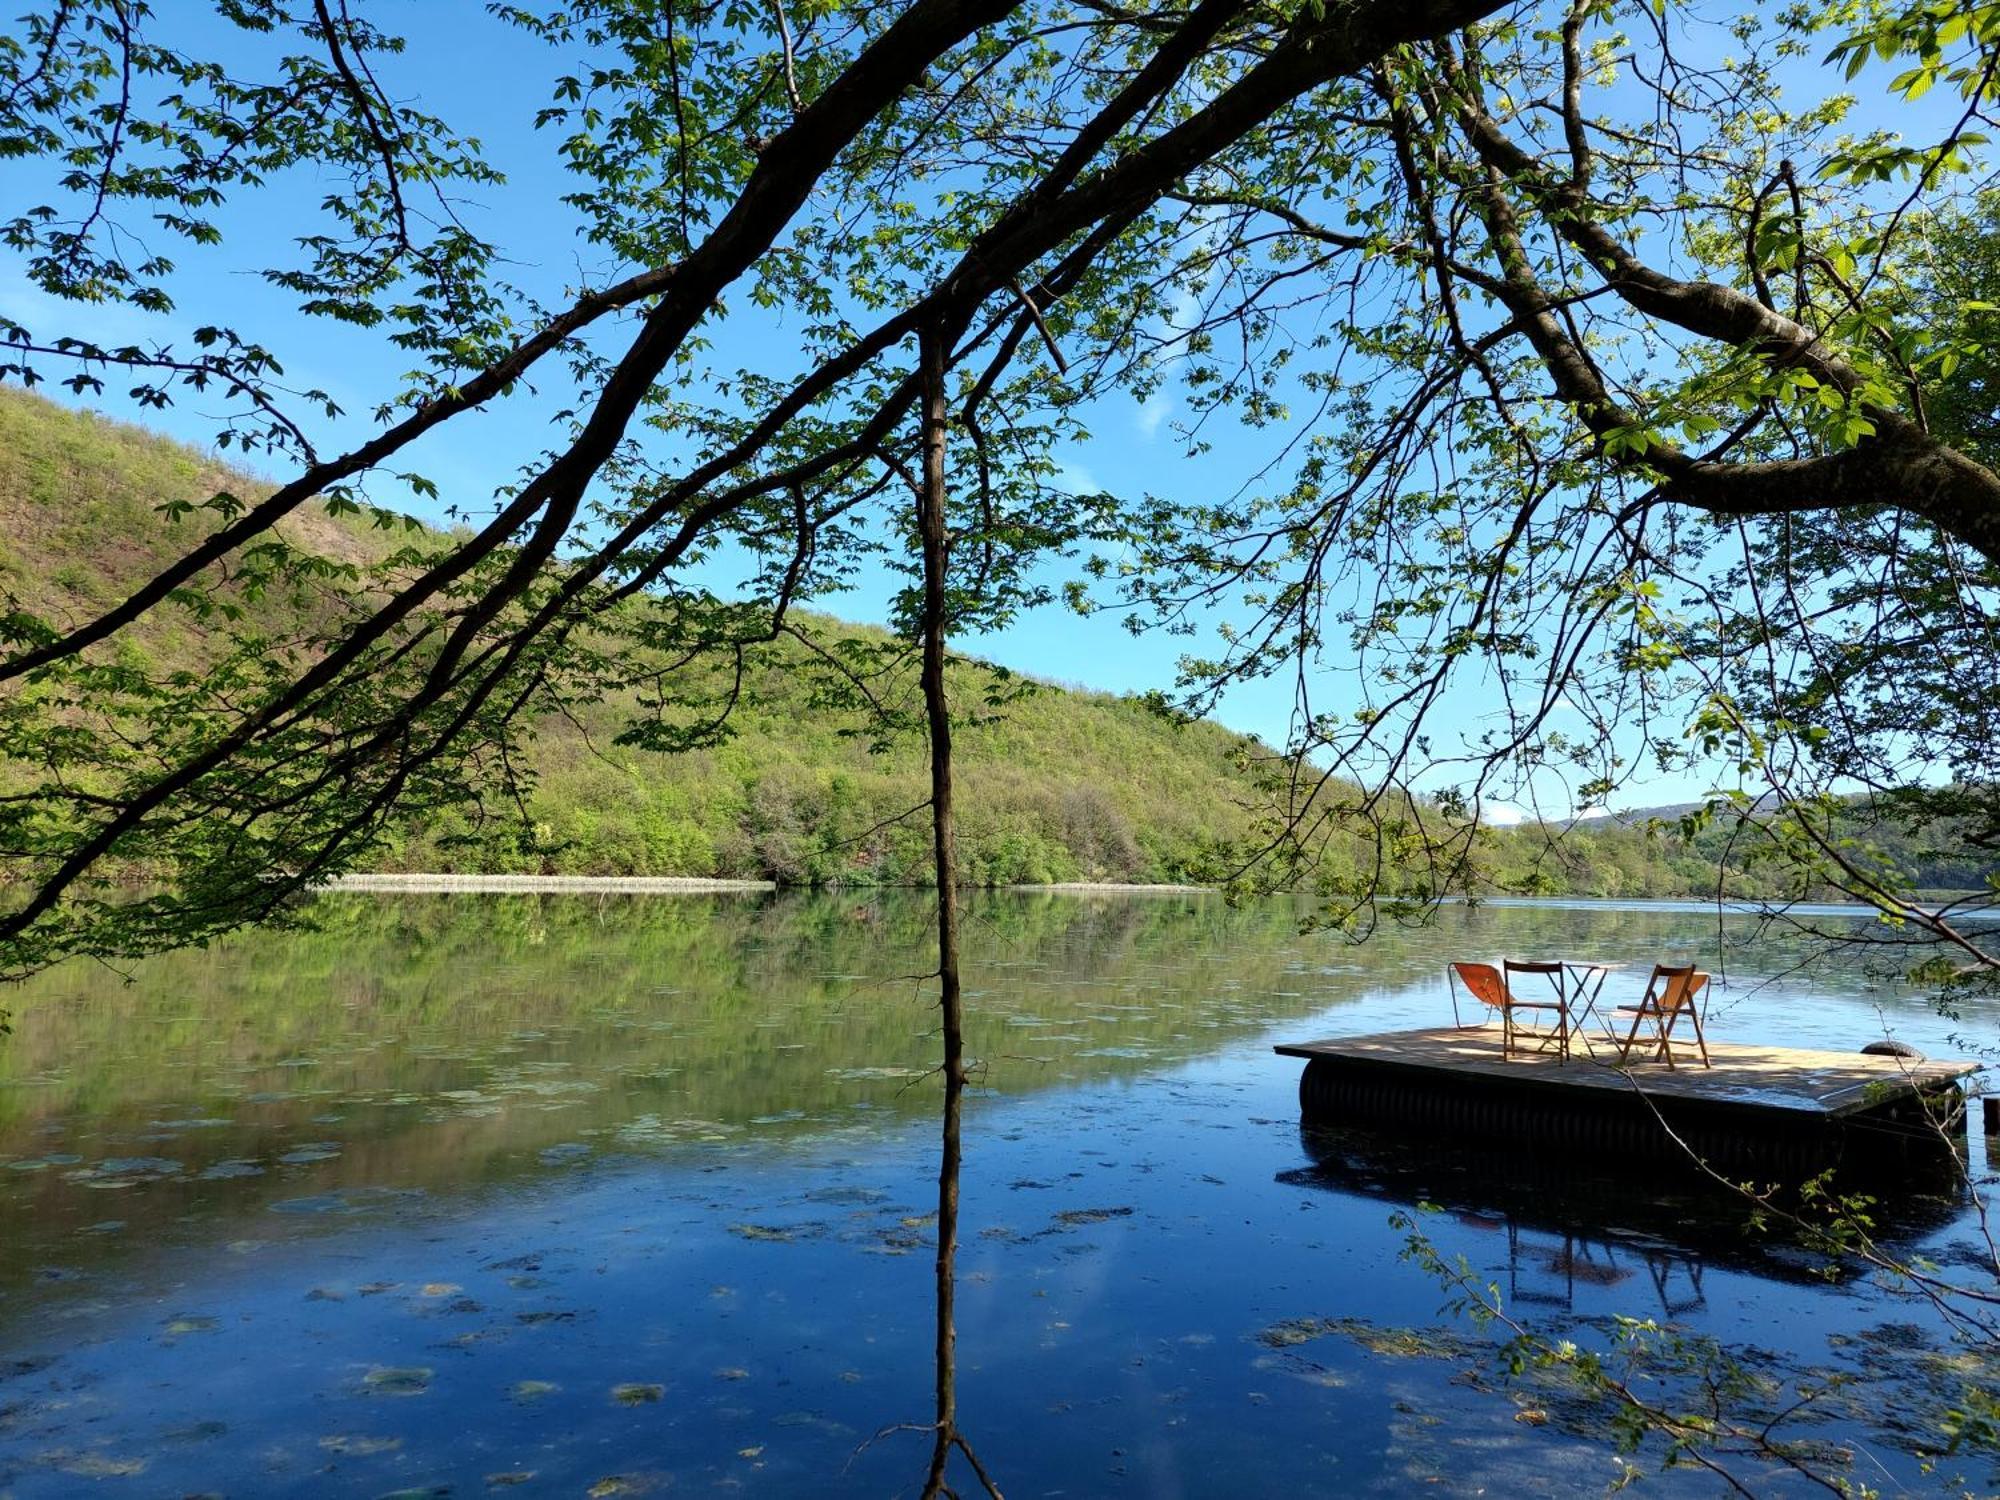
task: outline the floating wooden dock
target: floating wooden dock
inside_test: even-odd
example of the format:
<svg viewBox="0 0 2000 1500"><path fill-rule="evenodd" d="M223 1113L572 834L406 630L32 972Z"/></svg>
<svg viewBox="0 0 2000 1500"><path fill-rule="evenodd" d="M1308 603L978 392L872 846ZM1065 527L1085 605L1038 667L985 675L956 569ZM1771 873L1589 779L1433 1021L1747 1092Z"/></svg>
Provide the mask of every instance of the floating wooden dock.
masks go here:
<svg viewBox="0 0 2000 1500"><path fill-rule="evenodd" d="M1301 1111L1309 1118L1474 1136L1487 1146L1510 1142L1531 1149L1588 1150L1684 1161L1689 1149L1724 1172L1808 1173L1849 1159L1892 1160L1942 1148L1964 1120L1961 1082L1974 1065L1841 1052L1710 1041L1711 1067L1704 1069L1692 1052L1674 1069L1652 1060L1617 1069L1600 1041L1596 1059L1579 1049L1565 1064L1552 1053L1502 1056L1498 1029L1442 1027L1279 1045L1276 1052L1308 1060L1301 1084Z"/></svg>

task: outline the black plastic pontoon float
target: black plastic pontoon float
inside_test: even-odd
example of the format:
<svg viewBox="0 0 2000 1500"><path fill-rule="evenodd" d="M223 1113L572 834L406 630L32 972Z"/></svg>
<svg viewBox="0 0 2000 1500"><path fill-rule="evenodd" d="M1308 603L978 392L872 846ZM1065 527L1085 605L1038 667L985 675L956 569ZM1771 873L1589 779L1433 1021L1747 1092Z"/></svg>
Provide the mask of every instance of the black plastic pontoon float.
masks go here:
<svg viewBox="0 0 2000 1500"><path fill-rule="evenodd" d="M1403 1130L1544 1152L1592 1152L1685 1162L1690 1151L1724 1174L1805 1175L1845 1161L1887 1163L1948 1150L1964 1124L1963 1078L1978 1069L1973 1064L1710 1041L1711 1068L1689 1061L1670 1069L1656 1060L1619 1068L1579 1053L1565 1063L1552 1054L1504 1055L1493 1031L1442 1027L1278 1045L1277 1053L1308 1060L1299 1090L1305 1120Z"/></svg>

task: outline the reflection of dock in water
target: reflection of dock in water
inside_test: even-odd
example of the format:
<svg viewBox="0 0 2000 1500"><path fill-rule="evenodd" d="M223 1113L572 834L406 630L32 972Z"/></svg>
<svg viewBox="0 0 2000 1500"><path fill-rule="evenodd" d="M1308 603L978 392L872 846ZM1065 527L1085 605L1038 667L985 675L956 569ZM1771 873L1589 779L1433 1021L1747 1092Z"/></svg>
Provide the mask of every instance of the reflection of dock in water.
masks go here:
<svg viewBox="0 0 2000 1500"><path fill-rule="evenodd" d="M1609 1236L1589 1236L1568 1229L1559 1233L1528 1228L1510 1216L1504 1222L1508 1251L1508 1305L1545 1306L1574 1312L1578 1287L1610 1288L1622 1286L1643 1271L1653 1287L1658 1306L1670 1317L1689 1313L1707 1304L1702 1285L1704 1262L1697 1254L1660 1243L1624 1242Z"/></svg>
<svg viewBox="0 0 2000 1500"><path fill-rule="evenodd" d="M1964 1118L1960 1081L1975 1068L1969 1064L1709 1041L1713 1067L1645 1062L1621 1070L1579 1052L1566 1063L1549 1053L1503 1056L1496 1030L1444 1027L1279 1045L1276 1052L1308 1060L1300 1089L1305 1118L1420 1129L1537 1150L1685 1161L1688 1147L1723 1172L1803 1175L1846 1159L1904 1160L1941 1151Z"/></svg>
<svg viewBox="0 0 2000 1500"><path fill-rule="evenodd" d="M1359 1127L1304 1124L1299 1137L1311 1165L1278 1174L1282 1183L1330 1192L1368 1205L1439 1208L1457 1225L1505 1251L1507 1305L1577 1312L1579 1300L1632 1305L1648 1287L1661 1314L1671 1318L1696 1313L1706 1305L1705 1272L1718 1265L1767 1279L1803 1285L1823 1285L1828 1269L1826 1255L1751 1226L1751 1205L1716 1184L1695 1176L1634 1175L1604 1161L1515 1151L1489 1140L1441 1153L1433 1141ZM1950 1221L1962 1198L1962 1188L1949 1166L1933 1162L1934 1171L1905 1173L1871 1205L1877 1237L1885 1242L1914 1240Z"/></svg>

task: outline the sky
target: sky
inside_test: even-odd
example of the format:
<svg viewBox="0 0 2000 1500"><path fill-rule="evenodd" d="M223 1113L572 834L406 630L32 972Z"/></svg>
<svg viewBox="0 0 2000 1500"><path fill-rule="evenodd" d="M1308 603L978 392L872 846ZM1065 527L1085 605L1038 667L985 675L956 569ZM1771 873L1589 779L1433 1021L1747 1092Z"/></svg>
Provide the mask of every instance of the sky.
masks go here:
<svg viewBox="0 0 2000 1500"><path fill-rule="evenodd" d="M509 277L551 299L586 273L602 273L603 252L578 240L574 215L556 205L569 182L556 163L552 134L532 128L555 68L541 44L494 20L470 0L390 0L362 11L410 40L407 55L382 64L388 91L455 122L510 179L504 186L479 188L460 208L469 225L506 246ZM174 285L179 311L164 322L115 306L58 305L25 281L19 260L0 250L0 311L39 333L66 332L107 344L164 339L207 322L221 322L280 351L291 386L323 388L346 410L344 419L312 423L321 451L341 451L371 431L371 411L407 365L376 336L298 314L290 297L240 269L263 241L309 216L324 187L295 173L234 204L223 216L226 249L217 255L186 250ZM1228 485L1249 458L1285 432L1252 438L1220 433L1215 451L1195 459L1175 432L1180 406L1170 387L1143 404L1125 395L1102 400L1088 415L1092 438L1059 454L1068 482L1078 490L1188 492L1204 484ZM965 647L1034 676L1118 693L1170 687L1182 651L1208 654L1215 640L1129 632L1119 609L1083 618L1051 605ZM422 443L411 462L442 491L436 503L382 489L377 500L437 521L447 506L480 511L548 435L534 428L556 402L531 397L450 422ZM1223 699L1216 716L1231 727L1281 744L1292 704L1289 683L1238 686ZM164 411L134 412L111 390L86 402L206 447L216 431L215 413L191 397ZM731 336L742 340L747 363L786 344L788 316L782 310L765 320L732 312ZM1442 740L1472 730L1491 684L1464 681L1440 714ZM880 622L886 612L887 581L878 573L826 606L852 619ZM1688 800L1706 788L1683 777L1640 783L1623 794L1623 807ZM23 203L47 189L32 163L0 162L0 204ZM186 0L175 21L208 31L190 46L242 47L235 33ZM1558 815L1577 810L1552 786L1543 810ZM1495 822L1516 819L1518 810L1498 803L1485 810Z"/></svg>

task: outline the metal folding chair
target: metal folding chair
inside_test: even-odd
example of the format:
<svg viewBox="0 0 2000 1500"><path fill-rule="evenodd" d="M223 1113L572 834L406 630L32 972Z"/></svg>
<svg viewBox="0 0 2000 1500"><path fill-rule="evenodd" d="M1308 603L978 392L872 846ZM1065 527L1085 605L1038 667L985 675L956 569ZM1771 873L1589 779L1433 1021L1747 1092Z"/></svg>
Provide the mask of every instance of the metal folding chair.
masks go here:
<svg viewBox="0 0 2000 1500"><path fill-rule="evenodd" d="M1648 1044L1654 1057L1664 1060L1670 1069L1675 1066L1671 1038L1675 1026L1684 1016L1692 1026L1703 1068L1710 1067L1698 1002L1711 977L1691 964L1683 966L1656 965L1644 996L1638 1004L1616 1007L1619 1012L1633 1016L1628 1033L1619 1043L1619 1064L1626 1064L1643 1028L1650 1026Z"/></svg>
<svg viewBox="0 0 2000 1500"><path fill-rule="evenodd" d="M1461 983L1470 997L1501 1016L1503 1039L1503 1056L1510 1055L1519 1047L1524 1038L1537 1043L1535 1050L1548 1050L1549 1043L1554 1041L1565 1060L1568 1055L1568 1020L1566 1007L1562 1002L1560 965L1516 964L1504 961L1506 973L1489 963L1453 962L1448 969L1455 1024L1461 1029L1470 1029L1459 1008L1457 988ZM1546 1001L1533 994L1518 994L1510 981L1515 973L1538 977L1553 971L1554 998ZM1517 1013L1526 1012L1531 1019L1550 1010L1556 1011L1556 1031L1550 1032L1522 1025Z"/></svg>
<svg viewBox="0 0 2000 1500"><path fill-rule="evenodd" d="M1517 1038L1524 1035L1537 1042L1537 1051L1548 1052L1552 1043L1560 1059L1566 1062L1570 1055L1570 1021L1568 1007L1567 976L1563 963L1550 961L1521 961L1503 959L1503 976L1510 999L1510 1009L1538 1013L1554 1012L1555 1031L1523 1030L1517 1021L1515 1028Z"/></svg>

